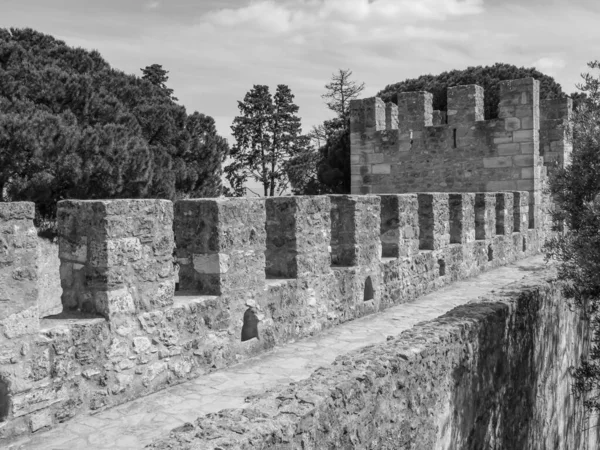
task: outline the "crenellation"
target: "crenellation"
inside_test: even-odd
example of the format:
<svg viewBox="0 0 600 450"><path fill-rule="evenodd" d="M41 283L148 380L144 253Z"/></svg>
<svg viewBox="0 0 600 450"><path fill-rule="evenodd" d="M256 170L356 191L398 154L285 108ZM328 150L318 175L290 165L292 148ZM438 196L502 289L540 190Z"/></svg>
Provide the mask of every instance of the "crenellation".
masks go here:
<svg viewBox="0 0 600 450"><path fill-rule="evenodd" d="M470 126L470 123L484 120L484 92L482 87L477 85L462 85L448 88L447 101L448 101L447 122L449 126L460 127Z"/></svg>
<svg viewBox="0 0 600 450"><path fill-rule="evenodd" d="M418 201L417 194L390 194L386 195L380 195L381 201L381 228L382 256L395 258L412 256L418 253L419 249L419 224Z"/></svg>
<svg viewBox="0 0 600 450"><path fill-rule="evenodd" d="M551 200L545 192L549 167L568 163L570 99L542 103L540 114L539 83L532 79L502 82L498 119L482 121L483 92L477 85L450 88L448 124L442 112L433 112L429 92L401 93L398 106L376 98L351 101L351 167L352 195L303 197L194 199L175 202L158 200L60 201L58 211L60 274L63 314L39 320L38 258L32 203L0 204L0 293L0 338L0 421L0 440L45 429L76 415L105 408L249 358L285 342L314 335L320 331L412 299L451 283L539 252L549 229L548 210ZM180 291L174 293L176 275Z"/></svg>
<svg viewBox="0 0 600 450"><path fill-rule="evenodd" d="M416 138L415 133L422 130L426 127L433 126L433 109L432 105L433 95L428 92L421 91L417 92L399 92L398 99L399 129L401 134L410 134L412 131L412 138Z"/></svg>
<svg viewBox="0 0 600 450"><path fill-rule="evenodd" d="M265 283L266 215L265 201L261 199L226 198L221 199L204 199L182 200L175 203L175 213L174 228L176 243L176 256L180 267L179 276L180 290L193 292L203 295L217 295L226 294L236 291L261 289Z"/></svg>
<svg viewBox="0 0 600 450"><path fill-rule="evenodd" d="M541 103L539 97L539 82L532 78L500 82L499 119L483 120L483 90L477 85L455 86L448 90L448 124L444 122L436 111L434 120L430 105L431 94L422 92L398 93L399 133L391 134L395 130L375 131L365 134L354 133L351 138L352 192L376 194L427 192L472 192L527 191L529 200L530 228L549 225L544 209L542 193L548 181L542 168L567 165L571 146L566 124L571 110L569 98Z"/></svg>
<svg viewBox="0 0 600 450"><path fill-rule="evenodd" d="M476 240L484 240L491 239L496 233L496 193L478 193L475 197L475 220Z"/></svg>
<svg viewBox="0 0 600 450"><path fill-rule="evenodd" d="M457 193L455 194L449 194L449 210L450 232L450 244L468 244L475 240L475 194L467 193Z"/></svg>
<svg viewBox="0 0 600 450"><path fill-rule="evenodd" d="M372 97L361 100L350 100L350 124L352 133L365 133L386 130L386 105L379 97Z"/></svg>
<svg viewBox="0 0 600 450"><path fill-rule="evenodd" d="M266 273L268 278L298 278L310 276L316 273L327 273L330 269L330 242L331 224L330 213L331 205L328 197L295 197L275 197L266 199Z"/></svg>
<svg viewBox="0 0 600 450"><path fill-rule="evenodd" d="M514 200L514 216L513 227L514 231L519 232L526 232L529 227L529 192L513 192Z"/></svg>
<svg viewBox="0 0 600 450"><path fill-rule="evenodd" d="M0 281L19 285L0 319L0 342L4 348L0 362L0 403L11 405L1 416L7 424L0 428L0 440L38 431L75 416L109 407L257 355L281 343L313 335L325 329L410 300L451 283L539 251L545 231L539 225L529 230L529 192L418 192L406 194L342 195L303 197L194 199L175 202L156 200L64 201L59 204L59 253L63 291L63 314L39 320L36 274L23 271L22 265L35 267L37 254L32 204L0 204L0 212L5 264L0 267ZM179 264L179 291L174 294L174 261ZM14 279L14 274L31 276Z"/></svg>
<svg viewBox="0 0 600 450"><path fill-rule="evenodd" d="M513 204L514 198L514 194L509 192L500 192L496 194L495 222L496 220L496 235L508 236L512 235L513 229L513 214L514 208Z"/></svg>
<svg viewBox="0 0 600 450"><path fill-rule="evenodd" d="M449 195L444 193L434 193L430 194L418 194L419 235L419 250L439 250L448 246L450 242L450 222Z"/></svg>
<svg viewBox="0 0 600 450"><path fill-rule="evenodd" d="M173 217L172 203L164 200L117 200L113 201L93 200L65 200L58 203L57 224L59 239L59 256L61 260L62 301L64 311L77 311L101 315L110 320L114 316L158 308L171 304L174 287L174 277L172 261L173 237L172 225Z"/></svg>
<svg viewBox="0 0 600 450"><path fill-rule="evenodd" d="M330 195L331 205L331 261L333 266L346 266L369 265L380 260L381 254L380 223L381 199L377 196L366 196Z"/></svg>

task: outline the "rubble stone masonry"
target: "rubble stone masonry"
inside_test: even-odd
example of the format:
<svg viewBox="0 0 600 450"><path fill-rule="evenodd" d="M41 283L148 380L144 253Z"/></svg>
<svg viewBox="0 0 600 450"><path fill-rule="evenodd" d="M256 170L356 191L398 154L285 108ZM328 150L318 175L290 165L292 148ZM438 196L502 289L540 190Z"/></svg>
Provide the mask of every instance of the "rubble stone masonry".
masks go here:
<svg viewBox="0 0 600 450"><path fill-rule="evenodd" d="M483 110L483 88L475 85L449 87L448 93L447 123L442 122L440 111L432 111L432 94L425 92L403 92L398 95L398 105L386 104L377 97L351 101L351 181L353 194L413 193L418 192L466 192L527 191L530 195L530 226L534 228L536 221L547 221L544 196L547 169L568 163L571 147L568 123L572 110L572 101L568 98L539 101L539 82L531 78L501 82L498 119L484 121Z"/></svg>
<svg viewBox="0 0 600 450"><path fill-rule="evenodd" d="M424 92L400 94L398 105L386 105L378 98L352 102L352 195L268 198L223 198L179 200L67 200L58 203L58 272L47 269L52 265L47 253L41 259L32 203L0 203L0 445L22 435L41 431L80 414L86 414L143 396L168 386L231 365L282 344L416 298L450 283L539 252L548 231L543 192L548 161L568 163L568 101L545 102L540 120L538 81L529 79L502 82L499 120L482 121L483 90L475 85L450 88L447 116L431 109L431 94ZM448 370L460 360L464 343L454 334L450 341L419 363L399 361L403 375L388 387L410 403L403 385L412 386L411 369L416 377L433 375L422 364L444 363ZM504 343L492 328L477 350L483 355ZM425 415L407 419L405 430L412 436ZM59 282L51 277L60 277L62 311L58 315L53 299Z"/></svg>
<svg viewBox="0 0 600 450"><path fill-rule="evenodd" d="M108 407L151 393L166 386L230 365L291 340L307 337L324 329L402 303L450 283L538 252L547 230L527 227L528 193L425 193L410 194L350 195L264 199L200 199L172 202L160 200L63 201L58 204L58 249L62 290L62 313L50 310L38 280L38 244L31 203L0 203L0 419L0 438L5 440L51 427L76 415ZM179 290L175 294L176 267L179 266Z"/></svg>

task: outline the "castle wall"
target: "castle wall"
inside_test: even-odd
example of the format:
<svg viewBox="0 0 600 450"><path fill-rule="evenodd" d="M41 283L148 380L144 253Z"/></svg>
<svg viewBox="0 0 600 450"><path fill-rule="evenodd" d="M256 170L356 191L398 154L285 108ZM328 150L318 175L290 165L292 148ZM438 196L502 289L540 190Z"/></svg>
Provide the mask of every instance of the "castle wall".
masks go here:
<svg viewBox="0 0 600 450"><path fill-rule="evenodd" d="M460 306L432 321L421 323L382 344L367 347L341 356L330 366L314 372L309 379L278 388L250 402L245 409L230 409L199 418L192 423L172 431L169 436L154 442L149 448L241 448L289 449L345 448L392 449L404 448L433 449L597 449L599 433L596 416L585 417L582 401L572 396L569 378L570 366L577 364L588 348L588 322L561 295L561 285L545 283L546 271L478 301Z"/></svg>
<svg viewBox="0 0 600 450"><path fill-rule="evenodd" d="M351 178L353 194L413 193L418 192L466 192L527 191L530 195L530 228L537 227L536 222L546 223L548 219L544 215L543 184L546 180L543 167L554 161L563 165L570 151L566 121L570 114L570 98L542 102L540 114L539 82L531 78L500 82L499 119L483 121L483 89L475 85L450 87L448 91L447 123L442 122L441 113L431 110L432 94L425 92L399 92L398 105L386 105L378 98L351 101ZM392 120L390 116L398 111L398 121Z"/></svg>
<svg viewBox="0 0 600 450"><path fill-rule="evenodd" d="M119 404L197 376L236 363L288 341L308 337L320 331L403 302L451 283L540 251L544 230L527 228L528 192L518 192L511 211L510 195L503 193L431 193L268 199L208 199L171 202L153 200L65 201L58 204L63 313L39 320L36 270L37 243L32 204L0 204L6 264L0 265L0 280L13 286L0 319L0 412L5 404L4 419L0 418L0 440L45 429L75 416ZM485 234L476 238L477 197L485 198L483 216ZM180 264L180 290L174 294L174 260ZM525 220L520 232L509 229L515 218Z"/></svg>

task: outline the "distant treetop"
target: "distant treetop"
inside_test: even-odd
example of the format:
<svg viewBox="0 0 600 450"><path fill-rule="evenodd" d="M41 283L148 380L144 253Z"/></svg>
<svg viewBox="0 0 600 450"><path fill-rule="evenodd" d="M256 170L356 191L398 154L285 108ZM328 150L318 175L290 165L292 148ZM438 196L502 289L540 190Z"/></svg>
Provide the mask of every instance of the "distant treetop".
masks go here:
<svg viewBox="0 0 600 450"><path fill-rule="evenodd" d="M402 92L427 91L433 94L433 110L447 111L447 89L454 86L476 84L484 88L484 112L486 120L496 118L498 114L497 109L499 101L499 85L500 81L532 77L540 82L540 99L552 99L564 96L561 86L551 77L540 72L534 68L527 68L501 63L497 63L491 66L483 66L469 67L463 70L453 70L434 75L429 74L388 85L376 95L386 102L392 101L397 104L397 93Z"/></svg>

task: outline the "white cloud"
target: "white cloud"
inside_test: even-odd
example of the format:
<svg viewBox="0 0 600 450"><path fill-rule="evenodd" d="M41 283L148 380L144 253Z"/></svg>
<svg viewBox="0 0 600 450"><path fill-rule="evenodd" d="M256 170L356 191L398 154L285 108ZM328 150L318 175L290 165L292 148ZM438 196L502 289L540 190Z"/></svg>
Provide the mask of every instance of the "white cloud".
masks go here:
<svg viewBox="0 0 600 450"><path fill-rule="evenodd" d="M260 0L239 8L226 8L206 14L204 18L207 22L227 27L254 26L265 32L279 33L328 26L333 23L357 24L380 23L409 23L416 20L432 20L439 21L458 16L478 14L483 11L483 0L306 0L290 0L286 1Z"/></svg>
<svg viewBox="0 0 600 450"><path fill-rule="evenodd" d="M145 4L145 8L148 9L152 10L157 9L160 7L160 1L156 0L152 0L154 1L150 1Z"/></svg>
<svg viewBox="0 0 600 450"><path fill-rule="evenodd" d="M542 57L534 62L532 65L542 72L546 71L550 71L564 68L566 65L566 61L559 57Z"/></svg>

